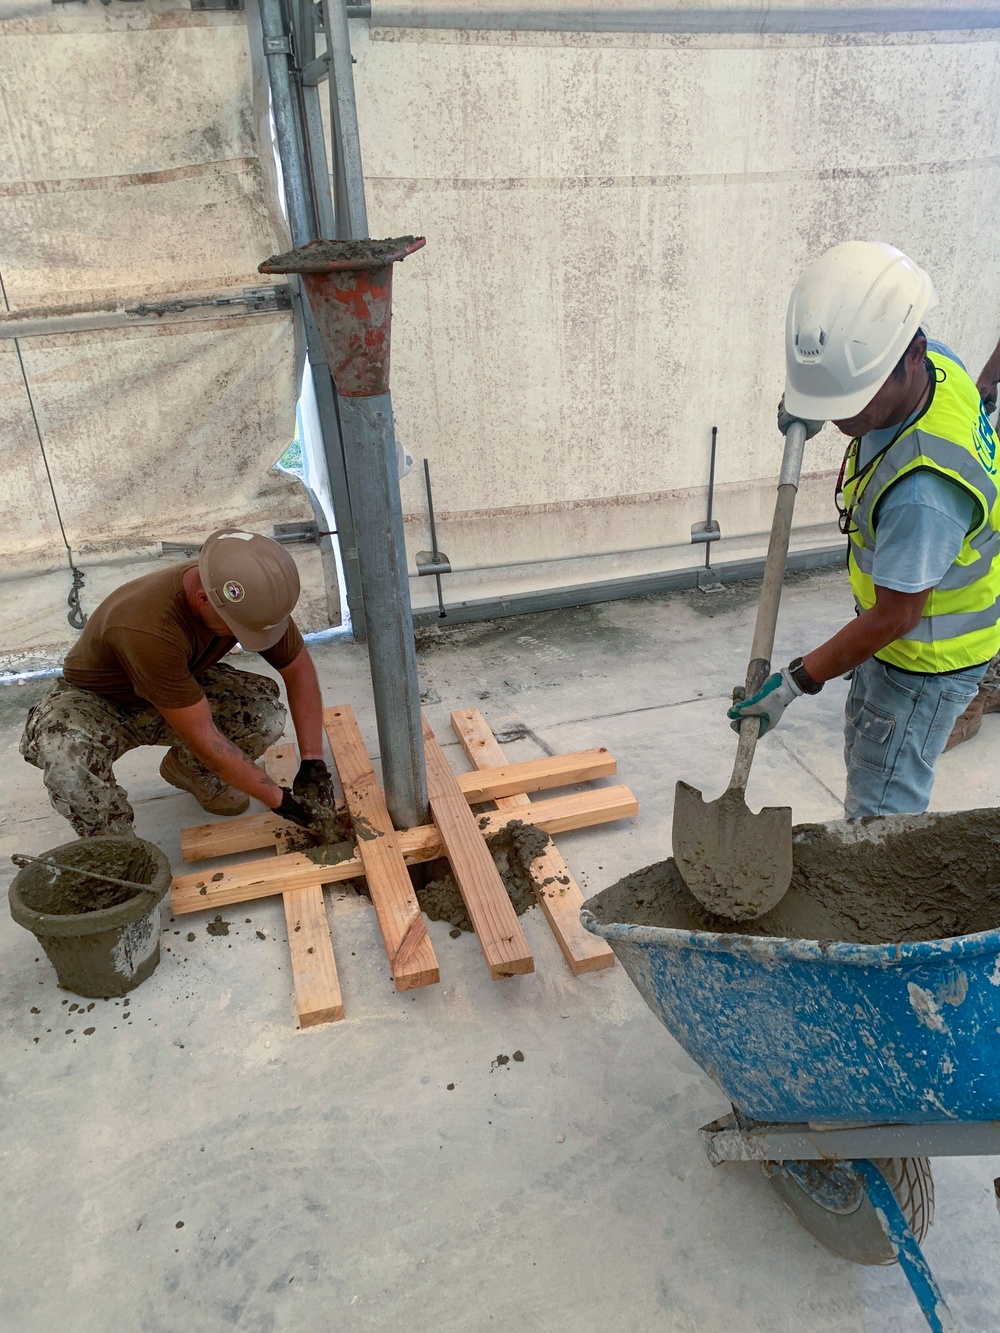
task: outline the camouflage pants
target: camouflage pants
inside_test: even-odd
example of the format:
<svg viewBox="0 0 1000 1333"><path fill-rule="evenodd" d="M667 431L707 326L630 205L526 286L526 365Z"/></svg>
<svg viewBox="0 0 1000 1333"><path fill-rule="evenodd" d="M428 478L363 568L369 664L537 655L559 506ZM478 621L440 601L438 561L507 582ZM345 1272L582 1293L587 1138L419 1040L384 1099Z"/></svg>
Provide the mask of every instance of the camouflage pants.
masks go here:
<svg viewBox="0 0 1000 1333"><path fill-rule="evenodd" d="M19 751L27 762L42 770L52 806L83 836L132 833L133 811L125 791L114 779L113 764L128 751L143 746L176 746L182 763L220 791L227 785L203 768L152 705L133 707L119 705L99 694L74 687L60 676L29 714ZM276 681L220 663L198 677L218 729L254 761L283 733L286 715Z"/></svg>
<svg viewBox="0 0 1000 1333"><path fill-rule="evenodd" d="M1000 654L998 654L990 661L980 685L980 692L1000 690Z"/></svg>

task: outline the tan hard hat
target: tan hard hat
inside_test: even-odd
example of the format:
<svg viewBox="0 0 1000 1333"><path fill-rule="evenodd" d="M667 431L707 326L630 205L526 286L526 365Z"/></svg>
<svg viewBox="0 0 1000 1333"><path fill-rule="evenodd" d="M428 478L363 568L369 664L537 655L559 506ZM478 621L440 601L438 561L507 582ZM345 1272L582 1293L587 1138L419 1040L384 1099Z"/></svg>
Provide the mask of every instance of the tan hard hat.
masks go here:
<svg viewBox="0 0 1000 1333"><path fill-rule="evenodd" d="M300 591L299 575L293 558L281 545L267 537L235 529L222 529L210 534L201 548L198 568L203 587L212 605L245 649L260 652L274 646L284 635Z"/></svg>

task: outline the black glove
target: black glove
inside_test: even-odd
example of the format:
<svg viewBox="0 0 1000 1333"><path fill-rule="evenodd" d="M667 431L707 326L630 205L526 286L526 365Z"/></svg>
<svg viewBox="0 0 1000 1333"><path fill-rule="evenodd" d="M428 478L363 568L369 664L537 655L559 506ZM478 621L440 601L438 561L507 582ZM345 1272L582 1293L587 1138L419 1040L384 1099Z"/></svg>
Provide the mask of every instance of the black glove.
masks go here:
<svg viewBox="0 0 1000 1333"><path fill-rule="evenodd" d="M777 417L778 429L785 436L791 424L798 419L806 426L806 440L811 439L820 431L825 423L824 421L808 420L791 415L785 408L783 394L778 405Z"/></svg>
<svg viewBox="0 0 1000 1333"><path fill-rule="evenodd" d="M335 803L335 795L329 770L324 760L308 759L302 761L295 777L292 790L295 797L310 807L332 810Z"/></svg>
<svg viewBox="0 0 1000 1333"><path fill-rule="evenodd" d="M279 806L274 810L275 814L284 819L305 828L311 828L313 822L309 812L304 805L299 802L288 788L282 787L282 800Z"/></svg>

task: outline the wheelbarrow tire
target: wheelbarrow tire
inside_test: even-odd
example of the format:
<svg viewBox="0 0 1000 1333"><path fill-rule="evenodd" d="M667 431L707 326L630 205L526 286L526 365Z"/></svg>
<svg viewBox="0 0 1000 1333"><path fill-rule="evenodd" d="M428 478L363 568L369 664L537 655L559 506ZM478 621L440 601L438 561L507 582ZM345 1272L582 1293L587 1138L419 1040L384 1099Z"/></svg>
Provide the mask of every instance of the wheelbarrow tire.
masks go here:
<svg viewBox="0 0 1000 1333"><path fill-rule="evenodd" d="M814 1238L834 1253L853 1262L868 1265L889 1265L897 1260L866 1191L858 1192L857 1199L837 1210L827 1207L779 1164L768 1163L766 1169L773 1188L797 1219ZM934 1206L934 1188L930 1162L927 1158L876 1159L876 1164L885 1176L918 1243L922 1243L933 1220Z"/></svg>

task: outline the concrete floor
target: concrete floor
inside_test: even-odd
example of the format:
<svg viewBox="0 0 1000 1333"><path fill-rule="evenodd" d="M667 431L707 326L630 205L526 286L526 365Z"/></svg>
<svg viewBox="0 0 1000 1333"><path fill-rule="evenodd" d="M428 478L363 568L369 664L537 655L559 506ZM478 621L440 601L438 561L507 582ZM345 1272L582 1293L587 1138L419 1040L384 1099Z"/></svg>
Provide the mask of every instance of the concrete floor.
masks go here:
<svg viewBox="0 0 1000 1333"><path fill-rule="evenodd" d="M540 1332L910 1333L925 1327L898 1268L865 1270L838 1260L813 1243L751 1167L709 1167L696 1129L726 1109L724 1098L649 1013L620 968L574 980L536 908L523 919L538 969L532 976L489 982L475 940L429 923L443 981L414 994L394 994L369 902L332 891L327 897L348 1019L303 1033L296 1032L282 910L277 899L228 910L229 937L208 936L204 914L168 923L162 965L128 1005L100 1001L81 1017L31 937L2 915L0 941L3 1005L1 1326L12 1333L194 1333L198 1330L393 1330L472 1333L505 1325ZM707 598L685 594L472 626L424 637L419 660L428 716L457 766L463 764L447 723L450 708L477 704L497 728L520 721L535 735L508 747L514 758L606 744L643 807L637 820L558 839L585 893L669 852L672 784L681 775L715 795L726 783L735 743L722 715L732 683L742 678L753 613L753 590ZM991 1194L1000 1159L936 1161L937 1218L925 1248L965 1333L1000 1328L1000 1227ZM793 802L796 820L838 817L843 787L840 720L844 684L797 704L758 755L749 804ZM20 762L16 749L23 715L37 684L0 691L0 753L7 794L0 853L41 852L67 839L68 826L49 809L39 774ZM193 801L157 779L158 751L131 754L118 768L137 805L137 829L180 865L178 830L201 816ZM851 614L843 577L827 573L788 586L775 660L807 650ZM934 807L955 808L1000 800L1000 716L986 718L980 737L942 760ZM316 651L327 702L351 703L372 748L375 735L364 648L344 642ZM495 1063L520 1049L524 1062Z"/></svg>

